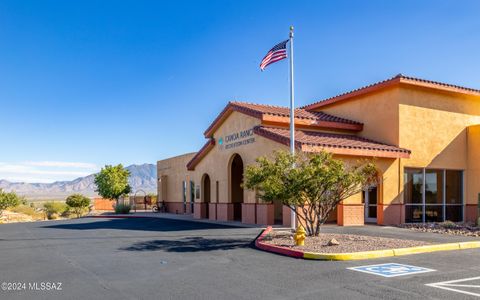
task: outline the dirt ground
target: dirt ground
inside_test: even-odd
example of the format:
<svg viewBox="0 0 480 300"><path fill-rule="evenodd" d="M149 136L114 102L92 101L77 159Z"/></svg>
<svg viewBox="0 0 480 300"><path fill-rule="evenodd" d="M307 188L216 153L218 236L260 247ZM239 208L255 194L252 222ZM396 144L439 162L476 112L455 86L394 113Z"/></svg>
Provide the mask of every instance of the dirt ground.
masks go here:
<svg viewBox="0 0 480 300"><path fill-rule="evenodd" d="M424 241L419 241L379 237L348 234L323 233L318 237L307 237L304 246L295 246L294 244L293 235L289 232L275 232L275 231L265 237L264 242L271 244L309 252L326 253L346 253L364 251L380 250L396 248L403 248L426 245L431 244ZM333 239L337 241L339 245L329 245L329 242Z"/></svg>

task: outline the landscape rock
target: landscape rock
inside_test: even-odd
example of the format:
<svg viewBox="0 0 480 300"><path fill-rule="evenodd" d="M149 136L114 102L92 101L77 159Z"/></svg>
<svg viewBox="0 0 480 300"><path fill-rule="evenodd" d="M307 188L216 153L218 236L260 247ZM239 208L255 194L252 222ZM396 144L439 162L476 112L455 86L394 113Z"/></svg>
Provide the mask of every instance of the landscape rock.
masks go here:
<svg viewBox="0 0 480 300"><path fill-rule="evenodd" d="M329 246L333 246L340 245L340 243L334 238L333 238L326 244Z"/></svg>

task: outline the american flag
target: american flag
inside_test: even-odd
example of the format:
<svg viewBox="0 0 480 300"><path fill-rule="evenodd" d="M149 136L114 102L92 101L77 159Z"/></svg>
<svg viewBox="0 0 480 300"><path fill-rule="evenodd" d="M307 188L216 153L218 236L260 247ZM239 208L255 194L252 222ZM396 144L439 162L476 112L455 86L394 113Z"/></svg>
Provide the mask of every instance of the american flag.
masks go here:
<svg viewBox="0 0 480 300"><path fill-rule="evenodd" d="M287 44L289 40L284 40L286 41L281 42L273 47L271 50L269 50L265 57L262 60L261 65L260 63L260 68L262 71L269 65L273 63L281 60L287 58L286 45Z"/></svg>

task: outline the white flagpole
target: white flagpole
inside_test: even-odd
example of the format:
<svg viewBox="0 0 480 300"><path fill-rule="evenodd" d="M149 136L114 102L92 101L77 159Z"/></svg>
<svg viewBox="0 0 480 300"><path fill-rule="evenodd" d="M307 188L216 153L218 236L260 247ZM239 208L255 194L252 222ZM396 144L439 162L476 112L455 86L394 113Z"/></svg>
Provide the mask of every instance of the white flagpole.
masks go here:
<svg viewBox="0 0 480 300"><path fill-rule="evenodd" d="M294 35L293 33L294 27L290 26L289 42L290 62L290 150L292 155L296 154L295 153L295 135L294 114L294 74L294 62L293 41ZM295 230L296 228L296 214L292 208L291 213L291 228Z"/></svg>

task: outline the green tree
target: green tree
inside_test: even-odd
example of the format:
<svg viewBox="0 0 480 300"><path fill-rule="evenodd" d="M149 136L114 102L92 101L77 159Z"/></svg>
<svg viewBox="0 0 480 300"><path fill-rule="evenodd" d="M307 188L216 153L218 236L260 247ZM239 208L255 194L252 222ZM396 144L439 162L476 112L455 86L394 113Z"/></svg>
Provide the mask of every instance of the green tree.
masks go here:
<svg viewBox="0 0 480 300"><path fill-rule="evenodd" d="M322 152L309 154L301 153L292 156L289 152L279 151L274 154L273 159L262 157L258 158L255 165L247 166L245 173L245 187L256 191L257 196L264 201L270 202L276 200L290 207L297 215L305 227L309 235L319 236L321 225L325 223L331 213L341 201L359 193L364 189L376 183L377 179L375 165L369 161L360 162L354 165L350 165L341 160L334 159L331 153Z"/></svg>
<svg viewBox="0 0 480 300"><path fill-rule="evenodd" d="M8 192L10 193L4 192L1 188L0 191L0 215L2 214L4 210L8 208L15 207L21 204L22 200L22 198L18 196L15 192Z"/></svg>
<svg viewBox="0 0 480 300"><path fill-rule="evenodd" d="M130 193L131 189L128 183L128 179L131 173L123 167L122 164L115 166L107 165L97 174L95 176L94 182L96 186L96 190L103 198L116 200L117 205L119 198Z"/></svg>
<svg viewBox="0 0 480 300"><path fill-rule="evenodd" d="M72 194L66 198L66 203L73 211L77 216L78 218L81 217L82 213L89 207L90 203L90 199L87 197L81 194Z"/></svg>

